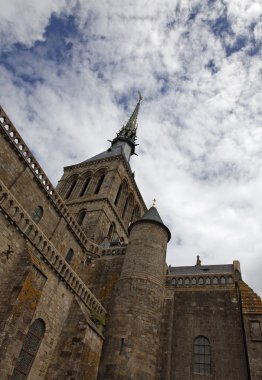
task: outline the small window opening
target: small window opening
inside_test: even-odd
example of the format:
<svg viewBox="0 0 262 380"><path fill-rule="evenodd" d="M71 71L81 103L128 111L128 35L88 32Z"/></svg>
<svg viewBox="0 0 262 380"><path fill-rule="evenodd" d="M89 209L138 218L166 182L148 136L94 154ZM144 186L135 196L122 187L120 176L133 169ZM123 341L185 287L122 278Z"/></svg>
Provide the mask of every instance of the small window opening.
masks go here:
<svg viewBox="0 0 262 380"><path fill-rule="evenodd" d="M78 180L74 180L71 184L67 193L65 199L68 199L72 193L76 185L77 181Z"/></svg>
<svg viewBox="0 0 262 380"><path fill-rule="evenodd" d="M70 248L67 253L66 257L65 258L66 261L70 264L74 255L74 252L72 248Z"/></svg>
<svg viewBox="0 0 262 380"><path fill-rule="evenodd" d="M122 338L121 337L120 350L120 352L119 352L121 356L124 346L124 340L126 339Z"/></svg>
<svg viewBox="0 0 262 380"><path fill-rule="evenodd" d="M111 241L113 237L113 235L115 231L115 224L113 223L112 222L109 228L108 235L108 239Z"/></svg>
<svg viewBox="0 0 262 380"><path fill-rule="evenodd" d="M100 190L104 180L105 176L105 174L103 174L100 178L95 191L95 194L98 194Z"/></svg>
<svg viewBox="0 0 262 380"><path fill-rule="evenodd" d="M35 223L38 224L42 218L43 216L43 208L41 206L37 206L34 210L32 214L32 218Z"/></svg>
<svg viewBox="0 0 262 380"><path fill-rule="evenodd" d="M85 211L87 210L81 210L78 215L78 220L77 220L79 225L81 226L82 225L87 212Z"/></svg>

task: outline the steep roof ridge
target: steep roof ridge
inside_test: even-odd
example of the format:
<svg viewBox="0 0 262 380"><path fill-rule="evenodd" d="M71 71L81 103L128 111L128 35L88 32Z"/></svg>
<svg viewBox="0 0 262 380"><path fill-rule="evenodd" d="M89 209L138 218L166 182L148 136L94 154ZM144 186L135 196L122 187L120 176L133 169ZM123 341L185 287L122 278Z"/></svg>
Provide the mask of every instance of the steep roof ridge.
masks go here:
<svg viewBox="0 0 262 380"><path fill-rule="evenodd" d="M252 313L257 314L257 313L262 314L262 301L259 295L255 293L253 289L248 286L242 279L239 283L239 284L241 295L242 309L244 314L248 314Z"/></svg>

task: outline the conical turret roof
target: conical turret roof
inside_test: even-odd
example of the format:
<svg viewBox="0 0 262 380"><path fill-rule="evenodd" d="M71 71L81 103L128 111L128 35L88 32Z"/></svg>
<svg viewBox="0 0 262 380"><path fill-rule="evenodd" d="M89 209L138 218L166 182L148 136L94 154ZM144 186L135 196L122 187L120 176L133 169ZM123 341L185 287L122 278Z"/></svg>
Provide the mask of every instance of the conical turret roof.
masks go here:
<svg viewBox="0 0 262 380"><path fill-rule="evenodd" d="M144 215L143 215L141 219L146 220L152 220L159 223L164 224L156 208L157 207L152 206L149 210L146 211Z"/></svg>
<svg viewBox="0 0 262 380"><path fill-rule="evenodd" d="M134 222L129 226L129 230L135 224L144 222L151 222L159 224L165 229L168 235L168 241L170 240L171 236L170 230L168 228L163 222L155 206L153 206L148 210L147 210L143 216L141 218Z"/></svg>

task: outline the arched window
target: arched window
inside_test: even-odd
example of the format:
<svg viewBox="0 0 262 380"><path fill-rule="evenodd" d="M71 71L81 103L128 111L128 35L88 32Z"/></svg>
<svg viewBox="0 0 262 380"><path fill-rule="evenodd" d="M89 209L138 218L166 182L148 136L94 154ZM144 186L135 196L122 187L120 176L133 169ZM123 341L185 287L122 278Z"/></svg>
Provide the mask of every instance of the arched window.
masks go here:
<svg viewBox="0 0 262 380"><path fill-rule="evenodd" d="M219 278L215 277L213 279L213 284L217 285L218 283L218 279Z"/></svg>
<svg viewBox="0 0 262 380"><path fill-rule="evenodd" d="M121 195L122 189L123 188L122 185L122 183L119 187L115 200L114 204L117 206L118 203Z"/></svg>
<svg viewBox="0 0 262 380"><path fill-rule="evenodd" d="M205 283L208 285L212 284L211 283L210 279L211 278L207 277Z"/></svg>
<svg viewBox="0 0 262 380"><path fill-rule="evenodd" d="M67 253L66 257L65 258L66 261L70 264L74 255L74 252L72 248L70 248Z"/></svg>
<svg viewBox="0 0 262 380"><path fill-rule="evenodd" d="M90 182L91 177L89 177L91 176L87 177L84 183L80 193L79 196L82 197L85 193Z"/></svg>
<svg viewBox="0 0 262 380"><path fill-rule="evenodd" d="M203 278L201 277L199 277L198 282L199 286L200 285L204 284Z"/></svg>
<svg viewBox="0 0 262 380"><path fill-rule="evenodd" d="M230 276L227 278L227 282L230 284L234 283L233 282L233 280L232 276Z"/></svg>
<svg viewBox="0 0 262 380"><path fill-rule="evenodd" d="M15 366L14 371L11 377L11 380L15 380L20 379L22 380L27 379L29 373L39 348L45 332L45 322L41 319L36 319L31 325L27 334L24 339L23 345L18 358Z"/></svg>
<svg viewBox="0 0 262 380"><path fill-rule="evenodd" d="M82 210L79 212L77 220L79 225L82 225L87 212L86 212L85 208L84 210Z"/></svg>
<svg viewBox="0 0 262 380"><path fill-rule="evenodd" d="M108 240L109 240L111 241L113 237L113 235L115 231L115 224L112 222L109 228L108 236Z"/></svg>
<svg viewBox="0 0 262 380"><path fill-rule="evenodd" d="M41 206L37 206L34 210L32 214L32 218L35 223L38 224L42 218L43 216L43 208Z"/></svg>
<svg viewBox="0 0 262 380"><path fill-rule="evenodd" d="M69 187L69 188L66 194L65 199L68 199L72 193L76 185L77 181L77 179L76 179L74 180L73 180Z"/></svg>
<svg viewBox="0 0 262 380"><path fill-rule="evenodd" d="M222 276L220 279L220 283L222 284L226 284L226 280L225 277Z"/></svg>
<svg viewBox="0 0 262 380"><path fill-rule="evenodd" d="M100 190L104 180L105 176L105 174L101 175L101 176L98 182L95 190L95 194L98 194Z"/></svg>
<svg viewBox="0 0 262 380"><path fill-rule="evenodd" d="M200 336L194 339L194 360L193 367L194 373L203 374L211 374L211 350L209 341L206 337L202 336Z"/></svg>

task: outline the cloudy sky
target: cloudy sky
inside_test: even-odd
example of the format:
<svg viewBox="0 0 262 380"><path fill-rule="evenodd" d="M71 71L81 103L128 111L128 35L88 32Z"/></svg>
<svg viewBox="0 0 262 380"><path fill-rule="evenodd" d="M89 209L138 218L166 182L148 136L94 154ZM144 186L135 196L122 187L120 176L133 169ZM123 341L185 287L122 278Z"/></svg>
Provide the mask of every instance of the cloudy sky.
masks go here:
<svg viewBox="0 0 262 380"><path fill-rule="evenodd" d="M167 261L172 265L194 265L198 253L204 264L222 264L240 260L244 279L262 296L262 101L261 86L262 6L260 0L156 0L152 1L86 0L0 0L0 102L54 184L61 176L63 166L77 163L108 148L108 142L128 119L137 101L137 90L141 91L144 97L139 116L137 157L133 157L131 163L139 187L148 207L156 196L160 214L172 232Z"/></svg>

